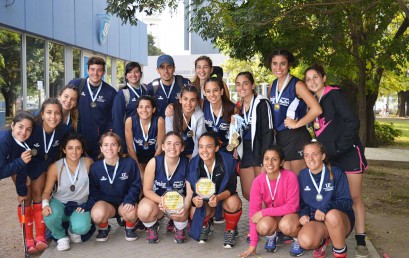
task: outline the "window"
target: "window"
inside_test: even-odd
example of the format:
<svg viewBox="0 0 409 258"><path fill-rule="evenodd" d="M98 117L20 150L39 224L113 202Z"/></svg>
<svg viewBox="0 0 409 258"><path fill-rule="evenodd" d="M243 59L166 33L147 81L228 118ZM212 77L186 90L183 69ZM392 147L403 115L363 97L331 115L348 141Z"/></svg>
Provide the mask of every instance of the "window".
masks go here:
<svg viewBox="0 0 409 258"><path fill-rule="evenodd" d="M57 97L59 90L65 85L64 78L64 46L53 42L49 42L49 91L49 97Z"/></svg>
<svg viewBox="0 0 409 258"><path fill-rule="evenodd" d="M45 40L28 36L26 37L27 45L27 63L26 61L27 69L27 109L30 110L36 109L40 109L41 104L45 98L45 59Z"/></svg>

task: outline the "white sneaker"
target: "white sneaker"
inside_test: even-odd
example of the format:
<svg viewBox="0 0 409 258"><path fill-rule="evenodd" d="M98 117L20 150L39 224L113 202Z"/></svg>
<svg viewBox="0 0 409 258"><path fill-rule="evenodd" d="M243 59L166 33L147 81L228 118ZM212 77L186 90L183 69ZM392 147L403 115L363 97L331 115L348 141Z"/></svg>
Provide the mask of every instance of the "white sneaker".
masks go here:
<svg viewBox="0 0 409 258"><path fill-rule="evenodd" d="M76 243L80 243L82 242L81 235L73 233L69 230L68 231L71 242Z"/></svg>
<svg viewBox="0 0 409 258"><path fill-rule="evenodd" d="M57 242L57 250L62 251L69 250L70 248L70 239L67 237L66 237L59 239Z"/></svg>

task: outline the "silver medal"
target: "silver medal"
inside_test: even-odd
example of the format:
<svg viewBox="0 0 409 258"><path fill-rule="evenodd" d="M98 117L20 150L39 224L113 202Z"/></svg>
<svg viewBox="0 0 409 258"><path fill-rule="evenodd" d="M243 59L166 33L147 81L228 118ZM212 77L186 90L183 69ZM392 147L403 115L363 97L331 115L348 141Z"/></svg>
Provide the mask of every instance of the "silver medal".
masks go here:
<svg viewBox="0 0 409 258"><path fill-rule="evenodd" d="M316 201L321 202L323 200L323 196L321 194L317 194L316 197Z"/></svg>

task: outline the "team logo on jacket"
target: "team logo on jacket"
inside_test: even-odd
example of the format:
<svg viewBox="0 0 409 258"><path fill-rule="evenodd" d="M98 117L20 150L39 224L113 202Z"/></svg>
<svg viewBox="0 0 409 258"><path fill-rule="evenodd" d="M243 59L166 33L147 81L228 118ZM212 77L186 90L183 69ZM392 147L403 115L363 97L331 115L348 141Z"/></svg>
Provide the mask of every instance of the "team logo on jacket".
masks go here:
<svg viewBox="0 0 409 258"><path fill-rule="evenodd" d="M122 180L127 180L128 178L128 177L127 173L121 173L121 176L118 178Z"/></svg>
<svg viewBox="0 0 409 258"><path fill-rule="evenodd" d="M81 96L86 96L85 92L83 91L81 94Z"/></svg>
<svg viewBox="0 0 409 258"><path fill-rule="evenodd" d="M307 185L304 189L304 191L311 191L311 188Z"/></svg>
<svg viewBox="0 0 409 258"><path fill-rule="evenodd" d="M59 140L57 140L53 143L52 147L56 147L60 144Z"/></svg>
<svg viewBox="0 0 409 258"><path fill-rule="evenodd" d="M136 98L135 97L130 101L135 102L136 102Z"/></svg>
<svg viewBox="0 0 409 258"><path fill-rule="evenodd" d="M108 179L104 176L103 176L100 181L106 181Z"/></svg>
<svg viewBox="0 0 409 258"><path fill-rule="evenodd" d="M164 97L160 96L159 95L158 100L163 100L163 98Z"/></svg>
<svg viewBox="0 0 409 258"><path fill-rule="evenodd" d="M35 143L33 146L38 148L39 146L40 148L40 144L39 143Z"/></svg>
<svg viewBox="0 0 409 258"><path fill-rule="evenodd" d="M222 130L226 131L229 130L229 124L225 123L221 123L219 126L219 129Z"/></svg>
<svg viewBox="0 0 409 258"><path fill-rule="evenodd" d="M173 184L173 189L178 189L183 188L184 184L184 181L175 181Z"/></svg>
<svg viewBox="0 0 409 258"><path fill-rule="evenodd" d="M331 183L326 183L324 189L324 191L328 192L329 191L333 191L333 188L335 187L331 186Z"/></svg>
<svg viewBox="0 0 409 258"><path fill-rule="evenodd" d="M101 102L102 102L102 103L106 101L104 98L104 96L99 95L96 101Z"/></svg>

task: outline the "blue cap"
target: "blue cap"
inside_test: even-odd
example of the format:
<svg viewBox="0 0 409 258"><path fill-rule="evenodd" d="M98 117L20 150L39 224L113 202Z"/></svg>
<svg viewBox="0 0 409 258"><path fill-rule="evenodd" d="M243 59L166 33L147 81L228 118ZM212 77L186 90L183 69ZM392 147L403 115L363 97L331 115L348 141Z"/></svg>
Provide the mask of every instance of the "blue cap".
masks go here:
<svg viewBox="0 0 409 258"><path fill-rule="evenodd" d="M162 55L158 57L157 64L157 68L159 68L163 63L167 63L172 66L174 66L174 62L173 58L169 55Z"/></svg>

